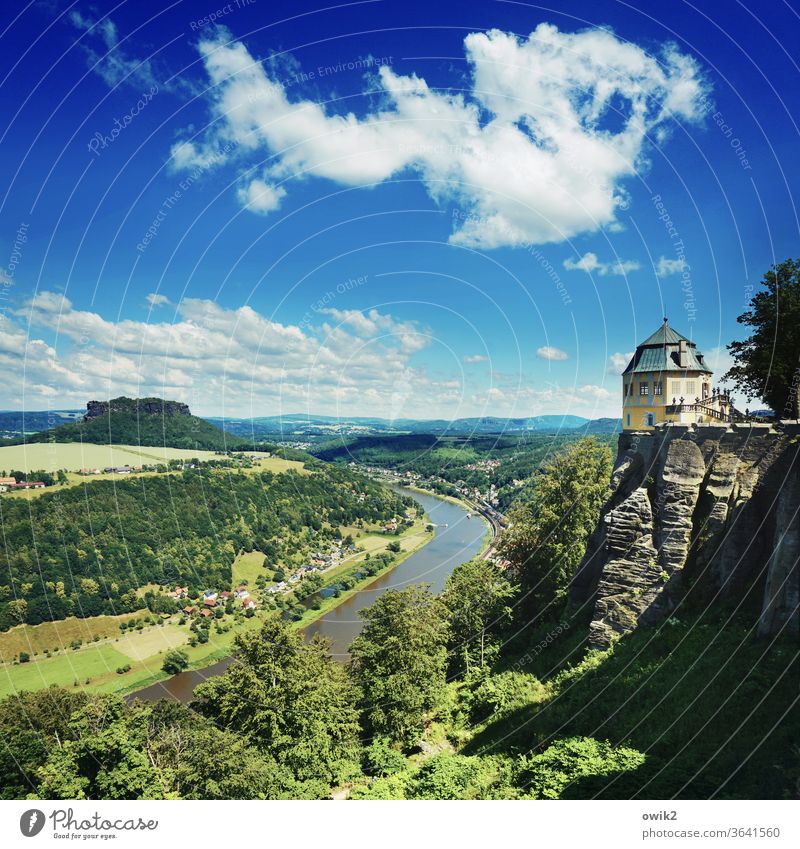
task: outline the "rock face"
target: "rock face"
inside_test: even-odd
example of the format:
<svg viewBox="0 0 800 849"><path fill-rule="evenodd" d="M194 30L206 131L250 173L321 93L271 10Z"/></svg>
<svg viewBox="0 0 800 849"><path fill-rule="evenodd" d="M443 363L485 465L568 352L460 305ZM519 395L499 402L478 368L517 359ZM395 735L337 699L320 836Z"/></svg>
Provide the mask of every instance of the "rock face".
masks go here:
<svg viewBox="0 0 800 849"><path fill-rule="evenodd" d="M166 416L191 415L187 404L155 398L132 399L125 397L120 397L109 401L88 401L87 406L87 411L84 417L85 421L106 415L110 412L125 412L140 415L157 415Z"/></svg>
<svg viewBox="0 0 800 849"><path fill-rule="evenodd" d="M784 633L800 636L800 475L800 426L788 422L772 427L768 425L661 425L653 433L621 433L612 480L612 493L571 587L570 596L574 604L594 606L589 645L602 649L639 625L660 622L683 603L689 589L699 589L705 598L745 600L758 596L758 631L763 637Z"/></svg>

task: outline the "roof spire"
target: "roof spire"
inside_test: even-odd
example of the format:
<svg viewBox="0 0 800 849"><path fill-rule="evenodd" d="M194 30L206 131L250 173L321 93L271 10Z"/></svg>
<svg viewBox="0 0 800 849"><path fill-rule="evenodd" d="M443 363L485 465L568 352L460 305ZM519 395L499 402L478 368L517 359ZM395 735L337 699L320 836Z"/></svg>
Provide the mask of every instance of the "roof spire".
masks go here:
<svg viewBox="0 0 800 849"><path fill-rule="evenodd" d="M668 322L668 319L665 315L663 319L665 326Z"/></svg>

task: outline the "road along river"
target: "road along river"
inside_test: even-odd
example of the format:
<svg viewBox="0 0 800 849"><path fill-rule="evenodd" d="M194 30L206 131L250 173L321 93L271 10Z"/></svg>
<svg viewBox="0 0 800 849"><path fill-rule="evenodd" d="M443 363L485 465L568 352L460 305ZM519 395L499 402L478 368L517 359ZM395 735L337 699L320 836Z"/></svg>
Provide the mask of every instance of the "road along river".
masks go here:
<svg viewBox="0 0 800 849"><path fill-rule="evenodd" d="M318 634L328 638L332 642L331 655L343 661L347 659L347 649L362 627L360 612L371 605L379 595L389 589L406 587L412 584L429 583L434 593L442 590L447 578L456 566L476 556L483 548L488 529L484 520L458 504L415 491L396 488L399 493L411 496L422 505L430 520L436 527L433 539L391 570L305 628L304 632L307 640ZM169 697L184 702L189 701L196 686L209 678L225 671L234 658L229 657L202 669L185 671L129 695L128 699L139 698L149 702Z"/></svg>

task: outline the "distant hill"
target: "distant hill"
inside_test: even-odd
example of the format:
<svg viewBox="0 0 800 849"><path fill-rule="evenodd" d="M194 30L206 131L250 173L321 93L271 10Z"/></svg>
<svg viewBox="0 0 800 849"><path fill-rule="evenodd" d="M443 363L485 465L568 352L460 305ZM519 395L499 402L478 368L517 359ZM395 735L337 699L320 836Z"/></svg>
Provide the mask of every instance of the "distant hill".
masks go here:
<svg viewBox="0 0 800 849"><path fill-rule="evenodd" d="M185 404L156 398L135 399L120 397L107 402L90 401L82 419L7 441L3 444L54 442L85 442L97 444L117 444L155 446L208 450L241 450L252 447L252 443L224 431L203 419L192 415Z"/></svg>
<svg viewBox="0 0 800 849"><path fill-rule="evenodd" d="M518 418L485 417L465 418L450 421L442 419L436 420L401 419L391 420L372 417L337 417L303 414L290 414L282 416L245 418L207 418L209 422L231 433L252 440L280 434L297 438L346 434L378 434L423 433L443 435L483 434L496 433L517 434L531 432L552 433L562 431L584 430L590 434L614 433L621 430L621 419L605 418L591 420L575 415L548 415Z"/></svg>
<svg viewBox="0 0 800 849"><path fill-rule="evenodd" d="M27 433L33 433L60 425L69 422L82 419L84 410L71 410L33 411L0 411L0 438L13 438L20 437Z"/></svg>

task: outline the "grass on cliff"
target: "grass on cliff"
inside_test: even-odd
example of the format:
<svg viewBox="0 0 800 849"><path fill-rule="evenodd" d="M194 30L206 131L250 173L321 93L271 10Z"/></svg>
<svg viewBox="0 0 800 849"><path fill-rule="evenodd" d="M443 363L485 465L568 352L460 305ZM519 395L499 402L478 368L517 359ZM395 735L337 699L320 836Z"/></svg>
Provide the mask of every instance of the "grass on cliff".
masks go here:
<svg viewBox="0 0 800 849"><path fill-rule="evenodd" d="M564 798L796 798L800 780L800 707L800 652L795 640L757 640L749 617L729 621L722 611L710 619L684 623L674 619L659 628L643 628L623 639L607 652L590 652L579 661L579 640L569 630L534 658L539 671L547 665L556 670L567 653L575 660L555 674L529 700L470 729L463 754L516 756L541 751L558 739L583 736L631 747L646 755L640 768L611 777L584 778L567 786ZM533 676L521 671L504 673L529 679Z"/></svg>

